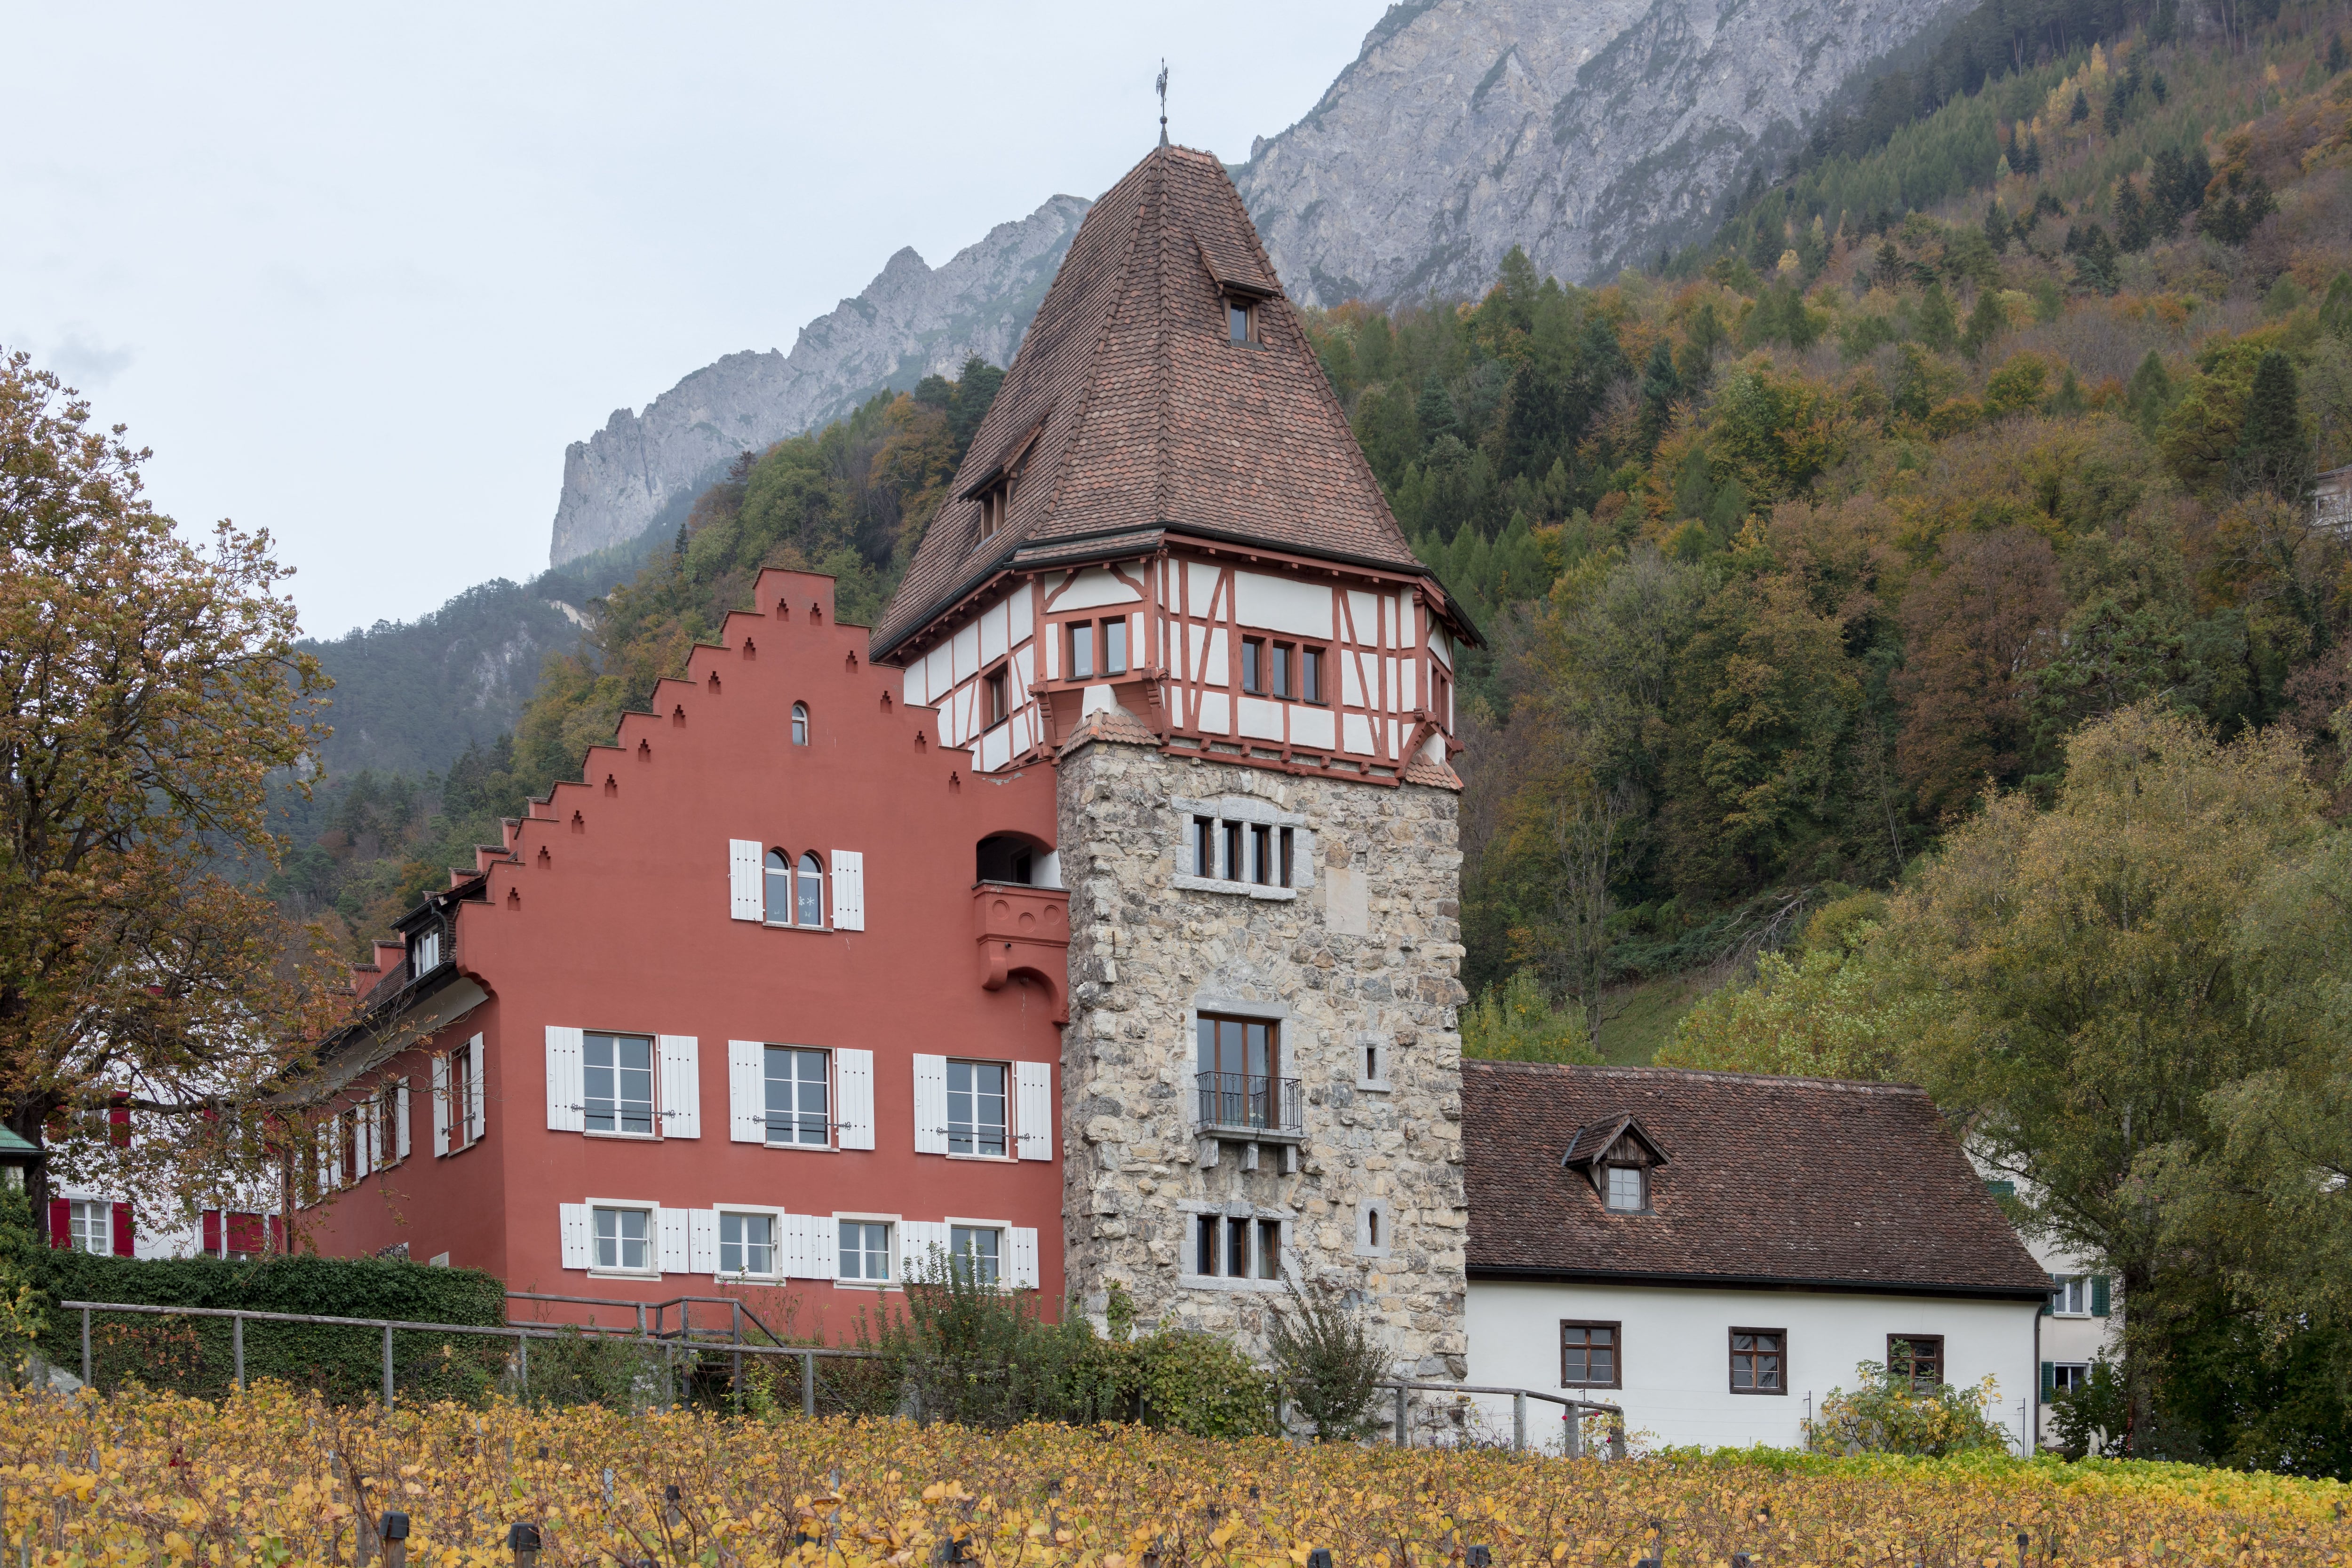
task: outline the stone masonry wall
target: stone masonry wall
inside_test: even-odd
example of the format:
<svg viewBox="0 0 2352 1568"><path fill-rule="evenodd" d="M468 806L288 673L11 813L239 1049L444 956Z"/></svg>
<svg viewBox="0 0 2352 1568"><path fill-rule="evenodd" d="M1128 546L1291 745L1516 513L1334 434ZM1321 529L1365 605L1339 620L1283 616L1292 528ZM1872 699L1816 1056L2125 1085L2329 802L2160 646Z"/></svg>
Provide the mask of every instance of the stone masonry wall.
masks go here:
<svg viewBox="0 0 2352 1568"><path fill-rule="evenodd" d="M1286 1270L1342 1283L1414 1376L1465 1376L1465 1208L1460 1120L1458 800L1450 790L1299 778L1097 739L1062 758L1057 845L1070 894L1072 1019L1063 1042L1068 1285L1098 1314L1114 1281L1130 1292L1142 1327L1157 1322L1215 1333L1263 1357L1266 1312L1286 1300L1276 1284L1194 1275L1192 1227L1204 1211L1282 1221ZM1194 1014L1234 1011L1281 1019L1285 1075L1302 1079L1304 1136L1295 1150L1206 1140L1196 1134ZM1299 825L1313 863L1295 898L1217 891L1190 873L1189 817L1216 800L1243 819ZM1367 1212L1381 1216L1377 1246L1367 1237Z"/></svg>

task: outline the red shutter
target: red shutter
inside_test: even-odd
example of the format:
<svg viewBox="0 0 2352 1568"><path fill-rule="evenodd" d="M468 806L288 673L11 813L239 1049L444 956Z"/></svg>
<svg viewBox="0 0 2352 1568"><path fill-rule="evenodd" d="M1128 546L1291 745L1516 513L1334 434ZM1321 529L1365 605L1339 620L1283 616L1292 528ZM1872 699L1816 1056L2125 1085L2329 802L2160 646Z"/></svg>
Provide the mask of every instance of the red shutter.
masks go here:
<svg viewBox="0 0 2352 1568"><path fill-rule="evenodd" d="M285 1249L283 1217L279 1214L272 1213L267 1217L268 1245L268 1250L272 1253L283 1253Z"/></svg>
<svg viewBox="0 0 2352 1568"><path fill-rule="evenodd" d="M259 1213L237 1212L227 1215L227 1246L232 1253L257 1257L265 1250L263 1217Z"/></svg>
<svg viewBox="0 0 2352 1568"><path fill-rule="evenodd" d="M119 1201L112 1206L112 1235L113 1251L116 1256L129 1257L133 1255L131 1204Z"/></svg>
<svg viewBox="0 0 2352 1568"><path fill-rule="evenodd" d="M109 1110L109 1139L111 1145L118 1148L128 1148L131 1144L130 1111L118 1105Z"/></svg>
<svg viewBox="0 0 2352 1568"><path fill-rule="evenodd" d="M71 1212L69 1200L59 1198L49 1201L50 1246L58 1249L69 1248L71 1242Z"/></svg>
<svg viewBox="0 0 2352 1568"><path fill-rule="evenodd" d="M202 1249L206 1255L219 1255L223 1247L223 1213L216 1209L206 1209L202 1212Z"/></svg>

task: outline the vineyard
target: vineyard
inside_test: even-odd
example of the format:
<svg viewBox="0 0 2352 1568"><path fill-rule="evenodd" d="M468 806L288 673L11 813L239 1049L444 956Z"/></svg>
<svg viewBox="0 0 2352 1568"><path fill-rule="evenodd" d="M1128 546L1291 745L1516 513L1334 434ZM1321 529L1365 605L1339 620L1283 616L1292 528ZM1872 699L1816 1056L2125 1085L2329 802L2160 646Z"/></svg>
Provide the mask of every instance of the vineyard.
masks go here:
<svg viewBox="0 0 2352 1568"><path fill-rule="evenodd" d="M217 1406L169 1395L0 1396L0 1488L5 1488L5 1561L13 1564L384 1562L372 1521L396 1511L409 1521L404 1549L417 1568L513 1562L517 1525L548 1564L1059 1565L1079 1568L1302 1568L1322 1549L1335 1568L1636 1564L1819 1563L2044 1568L2054 1565L2352 1563L2344 1485L2153 1464L1801 1458L1779 1453L1571 1461L1496 1452L1209 1441L1115 1427L1029 1427L1004 1433L878 1420L785 1420L440 1405L382 1418L271 1387Z"/></svg>

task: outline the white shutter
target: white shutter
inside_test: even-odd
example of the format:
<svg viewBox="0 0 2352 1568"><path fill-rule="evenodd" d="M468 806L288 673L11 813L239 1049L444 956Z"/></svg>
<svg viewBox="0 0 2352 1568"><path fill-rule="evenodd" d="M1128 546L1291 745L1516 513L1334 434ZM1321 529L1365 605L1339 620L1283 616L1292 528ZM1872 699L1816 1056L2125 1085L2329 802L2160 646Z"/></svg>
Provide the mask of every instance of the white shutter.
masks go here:
<svg viewBox="0 0 2352 1568"><path fill-rule="evenodd" d="M950 1232L945 1222L903 1221L899 1225L901 1281L927 1277L935 1277L943 1266Z"/></svg>
<svg viewBox="0 0 2352 1568"><path fill-rule="evenodd" d="M698 1045L697 1037L662 1036L656 1040L660 1067L661 1127L664 1137L699 1138L699 1091Z"/></svg>
<svg viewBox="0 0 2352 1568"><path fill-rule="evenodd" d="M762 883L762 845L755 841L730 840L730 917L735 920L758 922L763 920Z"/></svg>
<svg viewBox="0 0 2352 1568"><path fill-rule="evenodd" d="M766 1142L766 1123L764 1059L765 1045L760 1041L729 1040L730 1121L730 1141L759 1144Z"/></svg>
<svg viewBox="0 0 2352 1568"><path fill-rule="evenodd" d="M833 925L839 930L861 930L865 929L863 865L862 852L833 851Z"/></svg>
<svg viewBox="0 0 2352 1568"><path fill-rule="evenodd" d="M1015 1063L1016 1087L1016 1133L1018 1157L1024 1160L1050 1160L1053 1156L1054 1105L1052 1089L1052 1067L1050 1063L1024 1061Z"/></svg>
<svg viewBox="0 0 2352 1568"><path fill-rule="evenodd" d="M394 1081L393 1092L394 1096L394 1122L396 1140L394 1159L404 1161L408 1158L412 1151L410 1086L405 1075Z"/></svg>
<svg viewBox="0 0 2352 1568"><path fill-rule="evenodd" d="M331 1190L331 1176L333 1168L332 1147L334 1119L331 1117L318 1124L315 1144L317 1189L322 1195Z"/></svg>
<svg viewBox="0 0 2352 1568"><path fill-rule="evenodd" d="M380 1146L382 1120L379 1098L382 1092L380 1087L376 1093L360 1103L358 1134L359 1157L356 1167L362 1175L372 1174L383 1168L383 1162Z"/></svg>
<svg viewBox="0 0 2352 1568"><path fill-rule="evenodd" d="M716 1275L719 1266L719 1212L715 1209L698 1208L688 1212L690 1237L689 1264L691 1273Z"/></svg>
<svg viewBox="0 0 2352 1568"><path fill-rule="evenodd" d="M562 1268L585 1270L592 1266L591 1231L591 1212L587 1204L566 1203L560 1205L560 1217Z"/></svg>
<svg viewBox="0 0 2352 1568"><path fill-rule="evenodd" d="M658 1230L658 1265L663 1274L684 1274L692 1271L690 1222L689 1210L663 1207L656 1210Z"/></svg>
<svg viewBox="0 0 2352 1568"><path fill-rule="evenodd" d="M1015 1288L1039 1289L1038 1230L1034 1228L1011 1228L1005 1233L1009 1256L1009 1283Z"/></svg>
<svg viewBox="0 0 2352 1568"><path fill-rule="evenodd" d="M434 1123L434 1152L436 1157L446 1155L450 1151L449 1063L446 1055L436 1053L431 1058L431 1096Z"/></svg>
<svg viewBox="0 0 2352 1568"><path fill-rule="evenodd" d="M873 1082L873 1052L867 1050L844 1049L834 1051L840 1149L871 1150L875 1148L875 1100Z"/></svg>
<svg viewBox="0 0 2352 1568"><path fill-rule="evenodd" d="M583 1030L550 1025L546 1029L546 1081L549 1130L584 1131ZM483 1069L478 1049L471 1064L473 1083L479 1085Z"/></svg>
<svg viewBox="0 0 2352 1568"><path fill-rule="evenodd" d="M803 1228L802 1260L803 1272L800 1277L831 1281L837 1276L836 1250L837 1225L831 1216L798 1216Z"/></svg>
<svg viewBox="0 0 2352 1568"><path fill-rule="evenodd" d="M919 1153L948 1153L945 1056L918 1054L913 1057L914 1088L915 1150Z"/></svg>
<svg viewBox="0 0 2352 1568"><path fill-rule="evenodd" d="M806 1216L784 1214L777 1218L777 1273L783 1278L806 1277Z"/></svg>
<svg viewBox="0 0 2352 1568"><path fill-rule="evenodd" d="M482 1036L478 1034L471 1038L467 1047L469 1103L466 1109L466 1144L469 1146L486 1134L486 1087L487 1067ZM572 1097L580 1128L584 1129L584 1081L579 1070L580 1056L574 1054L574 1092Z"/></svg>

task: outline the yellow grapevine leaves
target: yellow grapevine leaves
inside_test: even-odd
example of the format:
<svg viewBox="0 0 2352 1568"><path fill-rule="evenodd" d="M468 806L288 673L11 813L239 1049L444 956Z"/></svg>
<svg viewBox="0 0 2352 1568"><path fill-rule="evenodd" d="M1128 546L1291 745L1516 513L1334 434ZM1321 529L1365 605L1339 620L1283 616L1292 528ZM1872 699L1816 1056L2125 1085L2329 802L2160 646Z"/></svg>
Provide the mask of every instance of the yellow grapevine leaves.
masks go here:
<svg viewBox="0 0 2352 1568"><path fill-rule="evenodd" d="M1727 1568L1737 1552L1761 1568L1828 1563L1916 1568L2164 1568L2192 1564L2352 1564L2351 1490L2336 1484L2170 1466L1817 1458L1760 1453L1575 1462L1489 1451L1297 1447L1265 1438L1223 1443L1119 1428L1025 1427L1001 1434L877 1419L763 1422L709 1416L433 1406L382 1418L270 1387L219 1404L136 1392L103 1399L0 1393L1 1564L354 1563L375 1547L361 1531L390 1507L410 1516L409 1560L423 1568L504 1563L509 1525L537 1524L547 1565L651 1562L716 1568L1305 1568L1318 1547L1340 1568L1464 1568L1475 1546L1498 1568L1624 1568L1650 1557L1675 1568Z"/></svg>

